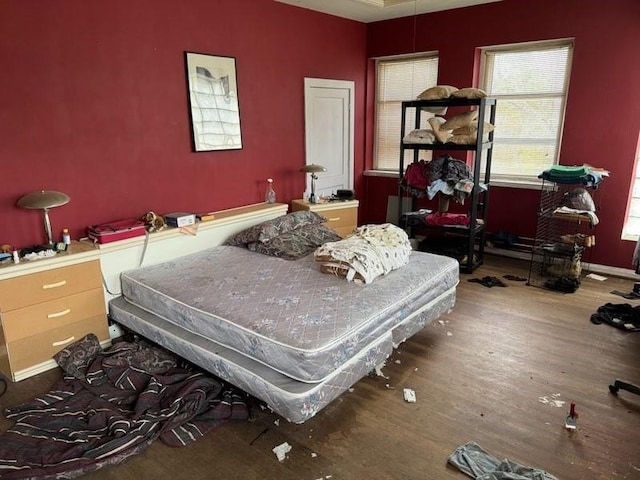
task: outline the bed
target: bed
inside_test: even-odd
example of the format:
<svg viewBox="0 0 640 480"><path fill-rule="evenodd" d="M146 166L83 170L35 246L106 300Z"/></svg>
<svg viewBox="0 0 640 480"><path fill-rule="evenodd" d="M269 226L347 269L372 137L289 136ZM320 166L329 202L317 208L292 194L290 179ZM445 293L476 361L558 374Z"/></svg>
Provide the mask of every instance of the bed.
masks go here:
<svg viewBox="0 0 640 480"><path fill-rule="evenodd" d="M382 364L399 344L454 307L459 265L451 258L420 252L410 252L408 264L365 284L322 272L313 254L301 254L294 260L273 253L278 238L292 233L276 229L269 230L271 236L262 248L247 241L216 246L169 261L121 272L122 295L109 302L110 316L114 321L168 349L264 402L273 411L292 422L301 423L309 419L363 377ZM254 228L250 236L257 240L265 230ZM319 231L316 225L305 230ZM295 225L294 233L304 226Z"/></svg>

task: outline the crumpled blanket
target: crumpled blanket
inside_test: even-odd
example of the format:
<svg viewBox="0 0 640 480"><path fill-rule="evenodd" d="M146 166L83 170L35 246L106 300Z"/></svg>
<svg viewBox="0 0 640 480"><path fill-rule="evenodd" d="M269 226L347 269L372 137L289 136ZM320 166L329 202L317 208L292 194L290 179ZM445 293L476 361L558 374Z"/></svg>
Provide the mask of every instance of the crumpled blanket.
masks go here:
<svg viewBox="0 0 640 480"><path fill-rule="evenodd" d="M177 358L157 347L141 342L136 343L120 342L103 351L95 335L91 334L57 354L56 359L64 372L64 378L57 382L49 392L30 402L4 410L6 417L16 422L0 438L0 479L35 479L74 478L108 465L115 465L142 451L158 438L170 446L182 446L197 440L228 419L247 419L248 411L242 397L230 390L226 391L220 381L188 367L179 367Z"/></svg>
<svg viewBox="0 0 640 480"><path fill-rule="evenodd" d="M449 457L448 462L470 477L479 480L558 480L556 477L540 469L524 466L508 459L501 461L484 451L481 446L474 442L468 442L455 450Z"/></svg>
<svg viewBox="0 0 640 480"><path fill-rule="evenodd" d="M321 263L321 272L326 273L331 273L343 276L349 281L360 280L370 284L377 277L408 264L412 249L406 232L392 223L359 226L348 238L335 242L328 242L319 247L314 254L315 260Z"/></svg>

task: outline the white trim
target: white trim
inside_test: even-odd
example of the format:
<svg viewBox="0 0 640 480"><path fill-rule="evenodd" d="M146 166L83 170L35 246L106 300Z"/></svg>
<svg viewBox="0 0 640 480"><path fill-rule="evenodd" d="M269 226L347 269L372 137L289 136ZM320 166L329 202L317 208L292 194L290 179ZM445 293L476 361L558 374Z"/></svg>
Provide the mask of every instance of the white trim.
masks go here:
<svg viewBox="0 0 640 480"><path fill-rule="evenodd" d="M396 178L396 180L399 176L397 171L383 170L377 170L373 169L371 170L367 170L363 172L363 176L379 177Z"/></svg>
<svg viewBox="0 0 640 480"><path fill-rule="evenodd" d="M314 78L304 77L304 84L305 112L305 160L306 164L314 163L312 159L308 158L306 145L309 145L310 139L310 130L306 127L312 124L311 111L308 107L308 98L310 97L312 89L319 88L337 89L348 90L349 94L349 126L348 153L349 157L348 174L348 184L350 189L354 189L354 178L355 148L354 144L355 128L355 81Z"/></svg>
<svg viewBox="0 0 640 480"><path fill-rule="evenodd" d="M637 281L639 277L634 270L621 268L587 262L583 262L583 269L591 272L603 274L616 277L625 278ZM485 253L506 257L530 261L531 259L531 254L526 252L510 250L487 246L485 249Z"/></svg>

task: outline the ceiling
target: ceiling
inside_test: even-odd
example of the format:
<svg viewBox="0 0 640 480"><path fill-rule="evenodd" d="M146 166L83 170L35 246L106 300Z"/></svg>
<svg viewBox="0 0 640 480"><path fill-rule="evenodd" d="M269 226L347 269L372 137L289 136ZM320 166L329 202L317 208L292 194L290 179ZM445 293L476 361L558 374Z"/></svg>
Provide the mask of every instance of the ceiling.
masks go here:
<svg viewBox="0 0 640 480"><path fill-rule="evenodd" d="M414 15L494 2L499 0L274 0L279 2L366 23Z"/></svg>

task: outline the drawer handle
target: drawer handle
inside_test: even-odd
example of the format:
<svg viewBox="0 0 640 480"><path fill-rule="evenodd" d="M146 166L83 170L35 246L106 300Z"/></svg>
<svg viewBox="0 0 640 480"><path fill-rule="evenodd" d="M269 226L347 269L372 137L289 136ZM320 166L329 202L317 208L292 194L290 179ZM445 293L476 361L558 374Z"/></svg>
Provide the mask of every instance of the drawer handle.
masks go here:
<svg viewBox="0 0 640 480"><path fill-rule="evenodd" d="M332 218L329 218L328 221L338 221L342 218L340 217L336 217Z"/></svg>
<svg viewBox="0 0 640 480"><path fill-rule="evenodd" d="M64 345L71 342L75 339L75 336L72 336L67 339L55 342L52 343L52 346L59 346Z"/></svg>
<svg viewBox="0 0 640 480"><path fill-rule="evenodd" d="M49 319L61 317L66 315L70 313L71 311L72 310L68 308L64 310L56 313L51 313L47 315L48 320Z"/></svg>
<svg viewBox="0 0 640 480"><path fill-rule="evenodd" d="M60 287L66 285L66 280L62 280L62 281L50 284L46 284L42 286L42 289L50 289Z"/></svg>

